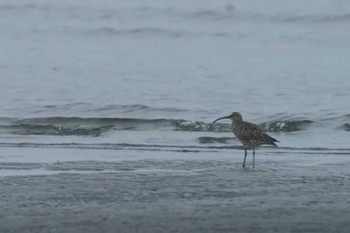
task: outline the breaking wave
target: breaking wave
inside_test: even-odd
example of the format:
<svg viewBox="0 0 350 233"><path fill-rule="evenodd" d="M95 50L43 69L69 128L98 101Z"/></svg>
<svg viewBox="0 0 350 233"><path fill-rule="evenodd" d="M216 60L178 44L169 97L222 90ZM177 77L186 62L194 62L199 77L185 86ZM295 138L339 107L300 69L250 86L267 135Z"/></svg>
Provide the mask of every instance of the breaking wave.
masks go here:
<svg viewBox="0 0 350 233"><path fill-rule="evenodd" d="M350 123L346 123L343 125L343 129L346 131L350 131Z"/></svg>
<svg viewBox="0 0 350 233"><path fill-rule="evenodd" d="M300 131L305 129L313 123L313 121L309 120L289 121L285 120L287 121L279 121L269 122L263 123L259 125L264 131L277 132L289 132Z"/></svg>
<svg viewBox="0 0 350 233"><path fill-rule="evenodd" d="M50 135L67 136L71 135L84 136L99 136L104 133L111 130L118 131L177 131L202 132L231 132L231 128L230 124L215 123L215 124L198 121L192 121L180 119L146 119L126 118L70 117L41 117L37 118L27 118L23 119L13 118L0 118L0 134L27 135ZM258 125L262 130L272 132L292 132L305 130L313 125L314 122L310 120L281 120L277 121L267 122ZM202 144L214 140L219 140L224 143L229 138L223 138L215 139L203 137L199 139ZM339 127L346 131L350 131L350 125L347 123Z"/></svg>
<svg viewBox="0 0 350 233"><path fill-rule="evenodd" d="M71 135L86 136L99 136L103 133L110 130L158 130L165 130L172 127L171 121L160 119L151 120L145 119L117 118L92 118L70 117L46 117L42 118L30 118L24 119L4 118L0 118L0 133L20 135L56 135L67 136Z"/></svg>

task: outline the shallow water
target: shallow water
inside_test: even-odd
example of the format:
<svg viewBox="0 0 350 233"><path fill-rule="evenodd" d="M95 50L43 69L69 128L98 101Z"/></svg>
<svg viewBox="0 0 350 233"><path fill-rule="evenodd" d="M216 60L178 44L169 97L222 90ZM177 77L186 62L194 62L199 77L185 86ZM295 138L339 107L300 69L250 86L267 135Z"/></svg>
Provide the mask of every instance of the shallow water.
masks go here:
<svg viewBox="0 0 350 233"><path fill-rule="evenodd" d="M155 157L167 151L182 153L208 151L214 154L240 149L240 145L230 132L229 122L210 123L215 119L235 111L241 112L245 120L255 122L280 141L281 149L272 151L284 155L317 153L331 155L335 153L349 154L349 135L350 113L348 108L350 83L348 62L350 31L350 4L345 1L319 1L316 7L305 7L305 1L299 1L282 5L271 0L262 4L258 1L240 1L211 1L173 2L154 1L146 4L142 1L104 1L99 3L82 1L62 1L58 2L36 1L5 1L0 4L2 38L0 38L3 50L0 56L0 145L2 149L16 147L25 148L27 162L31 162L37 152L30 153L30 148L50 148L115 150L121 156L120 150L152 151Z"/></svg>
<svg viewBox="0 0 350 233"><path fill-rule="evenodd" d="M343 0L337 1L321 0L315 3L298 0L282 4L277 0L193 1L94 1L29 1L20 0L0 2L0 187L0 232L115 232L116 228L124 232L165 232L169 231L192 232L349 232L349 199L350 112L349 107L350 2ZM257 150L256 169L251 168L251 154L247 160L247 169L242 169L243 153L240 143L234 138L228 121L210 123L215 119L229 114L234 111L241 112L245 120L254 122L279 141L279 148L264 147Z"/></svg>

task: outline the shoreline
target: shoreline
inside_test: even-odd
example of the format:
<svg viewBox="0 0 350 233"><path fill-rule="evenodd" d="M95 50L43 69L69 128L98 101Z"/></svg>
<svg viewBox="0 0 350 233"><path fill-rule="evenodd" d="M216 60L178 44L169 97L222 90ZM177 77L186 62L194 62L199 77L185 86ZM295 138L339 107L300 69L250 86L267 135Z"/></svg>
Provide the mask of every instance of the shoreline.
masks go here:
<svg viewBox="0 0 350 233"><path fill-rule="evenodd" d="M280 156L273 156L274 162L268 157L260 160L256 169L242 168L240 163L215 160L151 160L121 161L117 163L121 171L82 174L71 172L52 175L16 176L8 176L0 177L1 194L0 205L0 232L162 232L232 232L236 231L251 232L344 232L350 231L350 224L348 220L350 213L348 194L350 189L349 159L338 158L344 162L324 163L298 163L290 164L287 159Z"/></svg>

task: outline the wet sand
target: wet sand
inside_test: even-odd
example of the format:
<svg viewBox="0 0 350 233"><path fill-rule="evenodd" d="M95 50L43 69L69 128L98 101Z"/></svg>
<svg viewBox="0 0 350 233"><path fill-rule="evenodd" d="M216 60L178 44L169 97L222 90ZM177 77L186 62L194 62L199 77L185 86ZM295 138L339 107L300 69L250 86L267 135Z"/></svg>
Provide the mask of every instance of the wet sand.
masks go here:
<svg viewBox="0 0 350 233"><path fill-rule="evenodd" d="M51 171L58 170L59 174L8 176L0 177L1 194L0 205L0 232L72 232L76 233L109 232L285 232L350 232L350 185L350 159L345 155L300 156L296 158L274 155L261 156L257 161L257 168L241 168L241 155L238 151L232 161L218 158L208 160L194 159L164 159L160 160L144 159L129 161L104 162L98 161L59 162L51 164ZM109 171L101 171L95 168L107 166Z"/></svg>

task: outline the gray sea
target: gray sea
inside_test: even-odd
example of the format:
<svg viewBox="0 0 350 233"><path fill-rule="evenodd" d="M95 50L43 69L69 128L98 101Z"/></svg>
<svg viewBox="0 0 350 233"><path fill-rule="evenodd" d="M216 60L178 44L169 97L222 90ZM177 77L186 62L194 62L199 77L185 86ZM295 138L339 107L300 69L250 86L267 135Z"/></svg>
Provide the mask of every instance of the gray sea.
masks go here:
<svg viewBox="0 0 350 233"><path fill-rule="evenodd" d="M350 2L343 0L296 1L222 0L163 1L119 0L87 1L5 0L0 2L0 175L6 185L9 179L33 179L37 177L75 176L108 175L107 179L120 172L137 171L152 173L171 171L183 172L208 171L213 167L228 165L241 177L247 175L240 170L243 159L242 147L232 134L229 121L211 122L234 111L240 112L245 120L256 123L280 142L278 149L266 147L257 150L257 171L248 171L247 176L268 174L296 167L295 175L302 174L302 166L349 165L350 149L350 64ZM346 167L342 167L341 174L334 175L338 169L333 167L332 174L349 186L350 174ZM18 213L13 212L10 217L0 213L0 221L6 222ZM317 177L330 177L326 166L315 170L324 170ZM264 186L269 186L268 180L274 178L267 175ZM350 207L345 198L341 205ZM249 231L261 232L261 227ZM286 186L286 194L291 186ZM193 227L188 232L196 232ZM148 232L158 232L154 228Z"/></svg>

